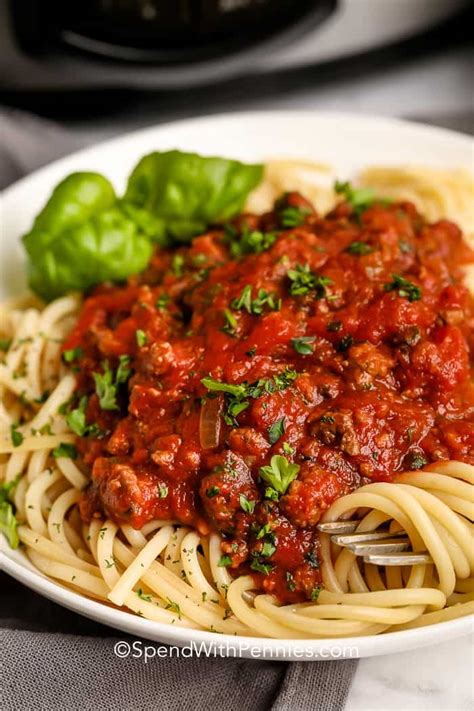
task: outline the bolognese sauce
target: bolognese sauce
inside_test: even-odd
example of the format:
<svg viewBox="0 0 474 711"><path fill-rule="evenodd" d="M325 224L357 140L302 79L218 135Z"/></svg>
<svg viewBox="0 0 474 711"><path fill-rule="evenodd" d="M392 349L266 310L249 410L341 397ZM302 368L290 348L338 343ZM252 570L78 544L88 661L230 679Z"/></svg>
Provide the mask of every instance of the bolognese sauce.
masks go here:
<svg viewBox="0 0 474 711"><path fill-rule="evenodd" d="M252 572L259 587L287 602L316 598L321 581L316 524L333 501L370 481L390 481L397 472L416 469L433 460L456 459L474 464L474 391L471 360L474 344L474 311L460 266L474 259L458 228L447 220L428 225L410 203L375 203L362 210L344 201L324 218L298 193L285 194L271 212L260 216L245 214L177 249L157 249L146 271L121 286L101 285L85 301L78 323L64 347L63 356L76 370L77 394L68 411L68 422L77 435L81 464L92 476L81 502L81 513L85 521L102 514L139 529L153 518L171 520L223 536L221 564L233 573Z"/></svg>

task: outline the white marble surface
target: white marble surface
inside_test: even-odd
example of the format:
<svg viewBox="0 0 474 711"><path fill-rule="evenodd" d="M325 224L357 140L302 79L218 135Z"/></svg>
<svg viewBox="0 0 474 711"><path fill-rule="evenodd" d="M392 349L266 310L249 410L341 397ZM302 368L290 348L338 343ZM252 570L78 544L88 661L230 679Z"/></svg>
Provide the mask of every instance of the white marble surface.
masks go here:
<svg viewBox="0 0 474 711"><path fill-rule="evenodd" d="M349 695L345 711L393 710L440 711L471 711L474 707L474 641L472 637L467 636L428 648L397 654L360 660Z"/></svg>

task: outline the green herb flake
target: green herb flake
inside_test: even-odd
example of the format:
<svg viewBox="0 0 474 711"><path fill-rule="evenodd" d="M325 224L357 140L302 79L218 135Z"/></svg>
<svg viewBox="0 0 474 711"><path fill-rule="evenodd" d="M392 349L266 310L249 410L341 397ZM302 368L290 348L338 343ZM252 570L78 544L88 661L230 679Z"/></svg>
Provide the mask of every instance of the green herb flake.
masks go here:
<svg viewBox="0 0 474 711"><path fill-rule="evenodd" d="M157 309L162 311L167 309L167 306L170 300L170 296L167 294L163 294L158 297L158 298L155 304L155 306Z"/></svg>
<svg viewBox="0 0 474 711"><path fill-rule="evenodd" d="M270 500L277 501L279 498L279 494L277 490L272 487L266 487L264 497Z"/></svg>
<svg viewBox="0 0 474 711"><path fill-rule="evenodd" d="M175 277L183 277L184 257L179 254L175 254L172 259L171 264L171 270Z"/></svg>
<svg viewBox="0 0 474 711"><path fill-rule="evenodd" d="M116 399L117 393L116 387L112 370L107 367L104 373L93 373L96 393L98 397L100 406L102 410L115 410L119 409Z"/></svg>
<svg viewBox="0 0 474 711"><path fill-rule="evenodd" d="M144 594L142 589L140 588L138 588L136 592L137 596L142 600L149 602L153 601L151 595Z"/></svg>
<svg viewBox="0 0 474 711"><path fill-rule="evenodd" d="M222 331L233 337L235 337L238 324L237 320L234 316L229 309L224 309L223 314L225 320L225 324L222 328Z"/></svg>
<svg viewBox="0 0 474 711"><path fill-rule="evenodd" d="M252 500L249 500L244 494L240 494L239 499L240 506L243 511L247 513L253 513L253 512L255 508L255 504L256 502Z"/></svg>
<svg viewBox="0 0 474 711"><path fill-rule="evenodd" d="M72 444L68 443L61 443L57 447L53 449L52 454L53 458L67 458L75 460L77 457L77 451L76 447Z"/></svg>
<svg viewBox="0 0 474 711"><path fill-rule="evenodd" d="M273 535L272 532L271 524L268 522L262 526L259 530L256 536L256 539L259 540L269 535Z"/></svg>
<svg viewBox="0 0 474 711"><path fill-rule="evenodd" d="M317 337L308 336L303 337L295 338L294 337L291 341L293 347L295 351L301 355L311 355L314 351L314 344Z"/></svg>
<svg viewBox="0 0 474 711"><path fill-rule="evenodd" d="M115 379L116 384L122 384L127 382L132 372L130 365L131 360L130 356L126 355L120 355L119 358L119 364L116 372Z"/></svg>
<svg viewBox="0 0 474 711"><path fill-rule="evenodd" d="M171 609L178 617L181 621L181 610L179 604L167 598L167 604L164 609Z"/></svg>
<svg viewBox="0 0 474 711"><path fill-rule="evenodd" d="M396 291L401 298L406 298L410 302L412 302L420 300L422 296L421 288L414 283L409 281L400 275L392 274L392 281L384 285L384 290L387 292Z"/></svg>
<svg viewBox="0 0 474 711"><path fill-rule="evenodd" d="M251 569L257 572L259 572L265 575L268 575L274 568L274 566L268 563L263 563L258 560L253 560L250 566Z"/></svg>
<svg viewBox="0 0 474 711"><path fill-rule="evenodd" d="M219 560L218 563L218 567L229 567L232 563L232 561L229 555L222 555Z"/></svg>
<svg viewBox="0 0 474 711"><path fill-rule="evenodd" d="M283 456L279 455L275 455L271 458L270 465L260 467L259 473L262 480L268 484L281 495L285 494L292 481L295 479L300 469L299 465L291 463Z"/></svg>
<svg viewBox="0 0 474 711"><path fill-rule="evenodd" d="M137 345L140 347L146 346L147 342L147 336L145 332L141 329L137 329L135 333L136 341Z"/></svg>
<svg viewBox="0 0 474 711"><path fill-rule="evenodd" d="M374 247L365 242L359 241L353 241L346 249L345 251L350 254L354 256L364 256L369 254L374 251Z"/></svg>
<svg viewBox="0 0 474 711"><path fill-rule="evenodd" d="M201 383L203 384L205 388L212 392L223 392L234 396L235 397L244 397L246 393L246 388L244 384L237 385L225 383L220 381L216 380L209 376L201 379Z"/></svg>
<svg viewBox="0 0 474 711"><path fill-rule="evenodd" d="M221 492L220 491L219 487L215 486L211 486L210 488L206 490L206 495L208 498L212 498L219 494Z"/></svg>
<svg viewBox="0 0 474 711"><path fill-rule="evenodd" d="M159 498L163 498L162 499L167 497L169 492L169 489L167 485L159 485L158 490L159 494Z"/></svg>
<svg viewBox="0 0 474 711"><path fill-rule="evenodd" d="M336 181L334 189L336 193L343 196L346 201L350 204L356 216L359 217L361 213L373 205L375 201L374 191L370 188L362 188L358 189L353 187L349 182Z"/></svg>
<svg viewBox="0 0 474 711"><path fill-rule="evenodd" d="M11 425L10 429L11 439L12 443L14 447L19 447L23 442L24 438L23 434L16 429L17 425Z"/></svg>
<svg viewBox="0 0 474 711"><path fill-rule="evenodd" d="M234 227L233 233L227 230L227 236L231 239L230 244L230 252L232 257L237 258L249 254L259 254L267 250L273 245L277 238L277 232L263 232L255 230L244 229L241 236L237 238L237 232Z"/></svg>
<svg viewBox="0 0 474 711"><path fill-rule="evenodd" d="M68 350L65 350L62 354L62 358L66 363L70 363L83 357L84 353L82 347L76 347Z"/></svg>
<svg viewBox="0 0 474 711"><path fill-rule="evenodd" d="M287 275L291 282L290 289L290 294L294 296L306 295L310 292L315 292L315 298L319 300L327 296L327 287L334 283L330 278L319 274L313 273L310 269L308 264L298 264L292 269L288 270Z"/></svg>
<svg viewBox="0 0 474 711"><path fill-rule="evenodd" d="M321 591L321 587L317 586L315 586L311 591L310 597L311 601L317 601L319 597Z"/></svg>
<svg viewBox="0 0 474 711"><path fill-rule="evenodd" d="M278 420L271 425L268 430L268 439L271 445L274 445L283 435L285 431L285 418L280 418L282 419Z"/></svg>

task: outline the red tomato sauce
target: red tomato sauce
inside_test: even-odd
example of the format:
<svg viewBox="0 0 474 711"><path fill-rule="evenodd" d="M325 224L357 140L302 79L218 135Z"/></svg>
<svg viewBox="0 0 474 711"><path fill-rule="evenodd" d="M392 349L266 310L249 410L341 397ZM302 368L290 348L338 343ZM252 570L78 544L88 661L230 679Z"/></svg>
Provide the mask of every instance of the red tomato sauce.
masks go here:
<svg viewBox="0 0 474 711"><path fill-rule="evenodd" d="M222 534L222 561L233 573L252 572L259 587L287 602L315 598L321 581L316 524L333 501L370 481L390 481L397 472L418 468L434 460L457 459L474 464L474 394L472 367L474 311L472 301L462 281L462 265L474 259L455 224L445 221L427 225L411 203L375 204L358 215L344 202L323 218L301 196L292 192L277 203L274 211L262 216L242 215L224 229L217 228L176 250L157 249L147 270L122 286L101 285L85 300L80 318L63 350L80 347L83 353L76 364L78 400L82 395L90 433L78 439L81 466L92 476L80 506L85 521L102 514L138 528L154 518L175 520L206 533L214 529ZM300 466L297 475L281 494L268 494L268 481L262 480L260 467L268 465L274 454ZM200 381L209 377L221 384L244 384L245 398L210 390ZM92 374L111 371L112 403L98 387ZM128 381L114 386L120 355L131 372Z"/></svg>

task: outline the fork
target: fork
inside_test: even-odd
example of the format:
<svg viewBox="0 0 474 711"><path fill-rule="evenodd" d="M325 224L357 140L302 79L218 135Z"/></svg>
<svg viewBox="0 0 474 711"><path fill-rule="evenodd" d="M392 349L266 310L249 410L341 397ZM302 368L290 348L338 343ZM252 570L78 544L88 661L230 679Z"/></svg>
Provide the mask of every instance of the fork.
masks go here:
<svg viewBox="0 0 474 711"><path fill-rule="evenodd" d="M339 521L317 524L318 531L329 534L331 541L342 547L346 547L356 555L363 557L364 562L382 566L405 566L432 563L432 559L427 551L413 552L410 541L405 532L391 533L387 531L373 531L361 533L355 533L360 521Z"/></svg>

